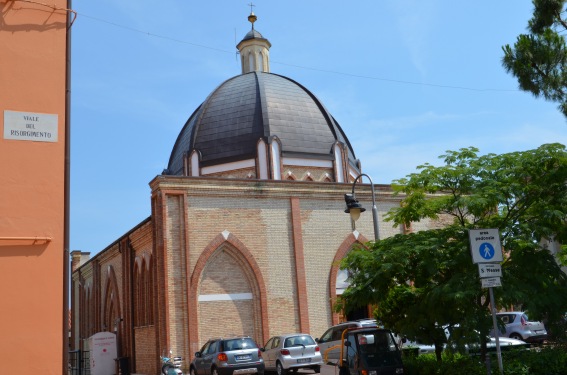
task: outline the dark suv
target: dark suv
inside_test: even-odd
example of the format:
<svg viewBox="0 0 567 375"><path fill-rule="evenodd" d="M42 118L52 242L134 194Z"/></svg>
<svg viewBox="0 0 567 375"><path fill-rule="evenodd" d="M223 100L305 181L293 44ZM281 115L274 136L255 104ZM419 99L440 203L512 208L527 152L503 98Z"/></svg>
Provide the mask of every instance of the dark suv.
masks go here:
<svg viewBox="0 0 567 375"><path fill-rule="evenodd" d="M264 363L261 352L254 340L250 337L246 336L238 336L240 337L222 338L211 339L204 344L200 351L195 353L195 357L191 363L190 368L191 375L230 375L251 374L264 375Z"/></svg>

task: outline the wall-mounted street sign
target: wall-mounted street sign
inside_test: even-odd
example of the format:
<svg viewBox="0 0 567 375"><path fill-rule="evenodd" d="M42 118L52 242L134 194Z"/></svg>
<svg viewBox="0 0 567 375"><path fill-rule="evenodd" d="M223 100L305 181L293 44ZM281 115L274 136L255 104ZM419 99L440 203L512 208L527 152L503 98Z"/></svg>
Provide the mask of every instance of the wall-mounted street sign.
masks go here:
<svg viewBox="0 0 567 375"><path fill-rule="evenodd" d="M503 261L499 232L498 229L471 229L469 232L469 237L472 259L473 257L473 263L495 263Z"/></svg>
<svg viewBox="0 0 567 375"><path fill-rule="evenodd" d="M4 131L3 133L4 139L25 141L48 142L58 142L58 114L33 113L29 112L21 112L4 110Z"/></svg>
<svg viewBox="0 0 567 375"><path fill-rule="evenodd" d="M500 277L491 277L489 278L481 278L482 288L484 288L501 287L502 286L501 282Z"/></svg>
<svg viewBox="0 0 567 375"><path fill-rule="evenodd" d="M501 265L497 263L478 263L479 273L479 278L496 277L501 277L502 275Z"/></svg>

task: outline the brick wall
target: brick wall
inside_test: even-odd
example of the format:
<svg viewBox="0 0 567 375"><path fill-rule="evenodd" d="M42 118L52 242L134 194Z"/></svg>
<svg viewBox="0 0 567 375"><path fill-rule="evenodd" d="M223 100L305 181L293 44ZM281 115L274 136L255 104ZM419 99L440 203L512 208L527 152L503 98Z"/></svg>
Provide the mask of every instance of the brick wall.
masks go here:
<svg viewBox="0 0 567 375"><path fill-rule="evenodd" d="M138 327L134 329L135 345L136 351L135 355L136 373L139 374L159 374L158 363L159 358L156 358L155 353L156 341L155 330L153 326L149 326L147 327Z"/></svg>

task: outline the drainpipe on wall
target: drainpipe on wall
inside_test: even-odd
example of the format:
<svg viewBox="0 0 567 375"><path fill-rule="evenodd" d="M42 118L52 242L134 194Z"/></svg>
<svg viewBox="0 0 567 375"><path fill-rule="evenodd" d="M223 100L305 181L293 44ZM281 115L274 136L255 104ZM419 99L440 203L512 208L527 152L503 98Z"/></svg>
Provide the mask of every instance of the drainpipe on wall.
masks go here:
<svg viewBox="0 0 567 375"><path fill-rule="evenodd" d="M71 25L73 14L67 10L65 71L65 136L64 179L64 223L63 286L63 327L62 374L66 375L68 371L69 330L69 282L70 274L69 270L70 264L70 150L71 112L70 108L71 100ZM72 0L67 0L67 9L72 9Z"/></svg>

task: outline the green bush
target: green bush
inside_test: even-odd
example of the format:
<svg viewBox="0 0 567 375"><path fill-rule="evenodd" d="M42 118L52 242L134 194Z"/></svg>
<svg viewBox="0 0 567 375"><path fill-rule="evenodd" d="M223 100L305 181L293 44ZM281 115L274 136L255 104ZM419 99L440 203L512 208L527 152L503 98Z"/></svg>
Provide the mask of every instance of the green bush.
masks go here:
<svg viewBox="0 0 567 375"><path fill-rule="evenodd" d="M557 346L553 348L536 348L531 350L511 351L502 352L504 375L567 375L567 346ZM404 357L405 375L487 375L486 364L480 361L480 357L444 352L441 363L437 362L434 354L420 355L416 357ZM492 353L490 360L492 375L500 375L496 353Z"/></svg>

